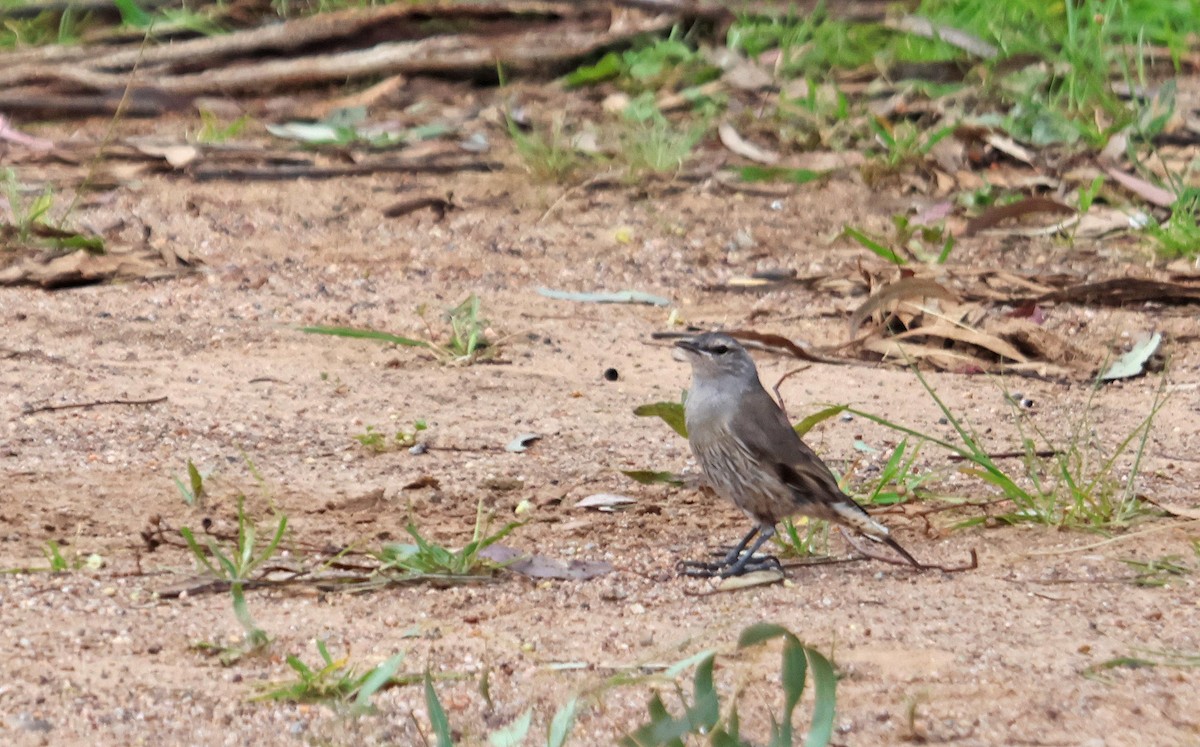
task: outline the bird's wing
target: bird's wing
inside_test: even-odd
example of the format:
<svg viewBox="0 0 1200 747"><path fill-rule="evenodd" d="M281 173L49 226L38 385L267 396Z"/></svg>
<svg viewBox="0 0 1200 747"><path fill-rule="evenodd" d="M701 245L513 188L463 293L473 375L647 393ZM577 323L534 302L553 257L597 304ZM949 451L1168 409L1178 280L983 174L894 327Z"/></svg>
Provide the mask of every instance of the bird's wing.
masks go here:
<svg viewBox="0 0 1200 747"><path fill-rule="evenodd" d="M741 407L741 412L757 413L759 417L746 419L737 424L736 432L742 437L747 448L762 461L806 475L799 487L806 489L811 482L813 490L807 492L824 492L817 487L841 495L836 479L821 459L804 443L791 425L782 411L766 391L760 388L757 392L748 394L747 398L765 400Z"/></svg>
<svg viewBox="0 0 1200 747"><path fill-rule="evenodd" d="M764 398L769 401L741 408L743 412L769 413L771 415L740 422L736 430L746 449L762 463L771 465L779 479L793 490L802 511L820 518L830 519L852 526L869 535L886 534L886 530L868 516L865 510L842 492L835 477L825 464L800 438L779 408L766 392L761 390L747 396Z"/></svg>
<svg viewBox="0 0 1200 747"><path fill-rule="evenodd" d="M770 395L761 390L747 396L767 399L744 406L742 412L771 413L759 418L749 418L739 423L736 431L742 441L742 445L759 463L772 466L778 478L792 490L798 512L851 527L869 538L890 546L914 567L921 567L919 562L891 537L887 528L872 518L865 509L843 492L829 468L801 439Z"/></svg>

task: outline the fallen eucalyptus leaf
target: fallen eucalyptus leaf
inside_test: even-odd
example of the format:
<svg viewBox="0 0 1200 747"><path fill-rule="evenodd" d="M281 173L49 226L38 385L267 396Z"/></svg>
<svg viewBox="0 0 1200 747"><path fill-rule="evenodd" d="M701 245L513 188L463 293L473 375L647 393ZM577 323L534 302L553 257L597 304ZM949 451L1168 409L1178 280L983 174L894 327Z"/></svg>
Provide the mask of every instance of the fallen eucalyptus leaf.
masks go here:
<svg viewBox="0 0 1200 747"><path fill-rule="evenodd" d="M575 508L589 508L611 512L622 506L636 503L635 499L628 496L606 493L600 493L585 497L575 504Z"/></svg>
<svg viewBox="0 0 1200 747"><path fill-rule="evenodd" d="M1143 337L1126 353L1113 362L1111 366L1099 376L1101 381L1111 381L1139 376L1144 373L1146 364L1157 350L1162 340L1162 334L1157 332L1152 335Z"/></svg>
<svg viewBox="0 0 1200 747"><path fill-rule="evenodd" d="M722 580L717 587L716 591L727 592L734 591L757 586L774 584L783 581L784 573L777 569L766 569L729 577Z"/></svg>
<svg viewBox="0 0 1200 747"><path fill-rule="evenodd" d="M522 433L505 446L505 450L510 452L517 453L524 452L532 443L541 439L541 435L533 433Z"/></svg>
<svg viewBox="0 0 1200 747"><path fill-rule="evenodd" d="M671 303L669 299L651 294L632 290L616 292L597 292L593 293L564 291L546 288L538 288L537 292L541 295L556 300L572 301L590 303L618 303L645 304L659 306L667 306Z"/></svg>

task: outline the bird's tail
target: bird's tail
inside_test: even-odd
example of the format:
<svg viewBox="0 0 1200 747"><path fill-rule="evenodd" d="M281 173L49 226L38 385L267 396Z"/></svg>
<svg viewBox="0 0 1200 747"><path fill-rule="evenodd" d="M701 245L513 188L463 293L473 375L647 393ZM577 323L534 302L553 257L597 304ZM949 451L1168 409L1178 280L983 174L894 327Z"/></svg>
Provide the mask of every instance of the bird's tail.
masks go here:
<svg viewBox="0 0 1200 747"><path fill-rule="evenodd" d="M844 524L870 539L888 546L901 556L906 562L915 567L922 567L920 563L895 540L891 537L888 528L871 517L864 508L848 497L844 497L844 500L834 503L829 506L836 515L835 520Z"/></svg>

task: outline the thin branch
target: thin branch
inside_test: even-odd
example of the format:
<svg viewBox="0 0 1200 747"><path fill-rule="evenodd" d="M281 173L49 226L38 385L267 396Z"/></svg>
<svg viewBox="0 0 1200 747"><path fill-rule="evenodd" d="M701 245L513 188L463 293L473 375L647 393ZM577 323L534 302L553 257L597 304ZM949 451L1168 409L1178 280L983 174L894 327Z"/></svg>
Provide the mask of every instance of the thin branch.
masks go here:
<svg viewBox="0 0 1200 747"><path fill-rule="evenodd" d="M118 405L150 405L167 401L167 396L141 400L134 400L116 399L58 405L46 405L35 407L28 407L23 410L23 414L32 414L40 412L65 410L70 409L88 409L99 406Z"/></svg>

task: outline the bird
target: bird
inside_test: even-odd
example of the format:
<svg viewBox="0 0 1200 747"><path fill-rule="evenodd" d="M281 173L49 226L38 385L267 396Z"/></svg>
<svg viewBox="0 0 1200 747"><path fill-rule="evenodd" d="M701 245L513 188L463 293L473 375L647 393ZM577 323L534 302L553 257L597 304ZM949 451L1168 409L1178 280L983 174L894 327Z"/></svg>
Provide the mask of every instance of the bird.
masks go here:
<svg viewBox="0 0 1200 747"><path fill-rule="evenodd" d="M890 536L888 529L842 491L830 469L799 437L781 408L762 386L754 361L737 339L720 332L707 332L675 343L692 367L692 385L685 402L685 421L690 448L707 480L718 495L732 501L755 525L719 564L690 561L681 564L688 575L729 577L778 565L778 559L754 555L776 532L776 524L789 516L802 515L839 524L890 547L915 568L922 565Z"/></svg>

